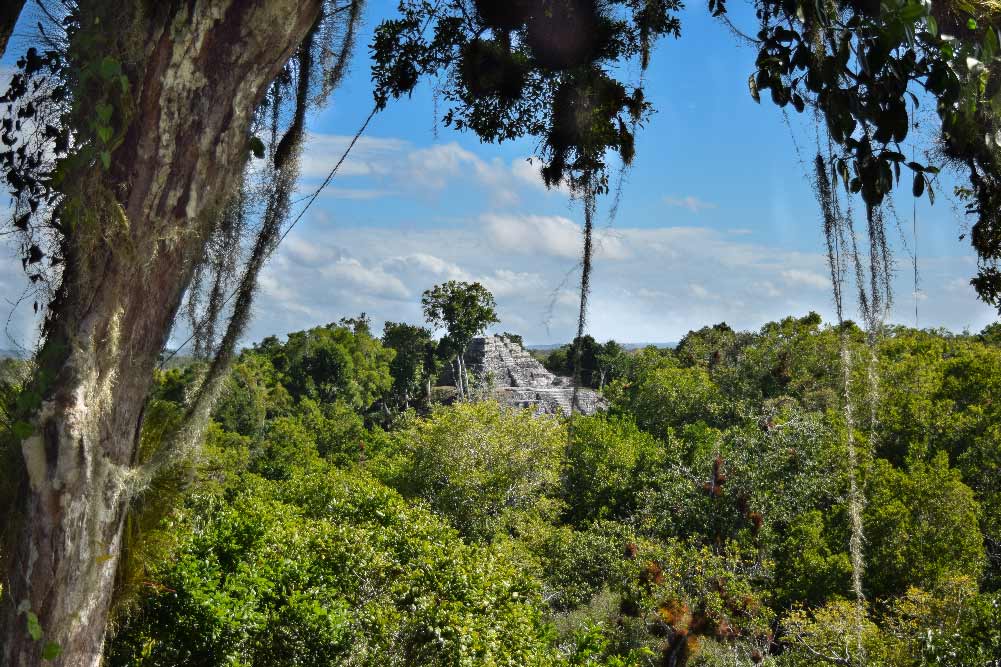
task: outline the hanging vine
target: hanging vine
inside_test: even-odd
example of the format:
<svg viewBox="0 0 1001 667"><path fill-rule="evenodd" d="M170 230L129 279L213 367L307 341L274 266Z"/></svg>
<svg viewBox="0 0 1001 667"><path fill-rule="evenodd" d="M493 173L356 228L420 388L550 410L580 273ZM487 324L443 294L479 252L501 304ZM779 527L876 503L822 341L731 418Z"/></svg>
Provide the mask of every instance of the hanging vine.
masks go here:
<svg viewBox="0 0 1001 667"><path fill-rule="evenodd" d="M850 528L849 552L851 561L852 591L855 597L854 618L856 663L865 665L863 631L867 619L866 600L862 583L865 567L863 547L864 539L863 517L865 500L859 486L858 474L859 466L852 387L853 355L849 337L850 332L844 317L843 291L846 269L844 263L846 251L852 257L857 270L860 266L850 217L843 215L838 198L827 175L828 161L818 152L815 159L815 173L816 193L822 214L839 334L839 350L842 378L842 405L846 434L846 463L849 487L848 496L848 512ZM856 281L860 288L866 283ZM861 296L865 296L864 289L860 289ZM850 251L847 241L851 238Z"/></svg>
<svg viewBox="0 0 1001 667"><path fill-rule="evenodd" d="M751 95L758 102L766 91L777 106L802 112L813 107L829 138L814 160L815 189L822 215L839 327L849 474L850 547L856 603L856 663L865 664L861 635L866 612L862 585L864 532L861 520L864 498L858 486L858 457L852 383L855 361L844 317L844 284L847 273L854 273L859 310L865 325L868 354L865 372L868 387L870 447L876 434L879 387L877 350L892 297L890 282L892 259L887 239L884 207L906 168L910 173L911 192L915 199L925 195L934 203L933 180L940 168L905 156L904 144L921 100L932 96L941 126L939 155L944 162L967 172L970 186L957 191L968 203L968 212L978 218L971 238L981 264L971 283L981 299L1001 309L1001 272L997 271L1001 250L1001 167L997 113L1001 108L997 73L999 44L998 15L990 6L955 0L931 3L909 0L878 2L850 0L755 0L760 28L754 41L757 49L756 70L747 81ZM860 252L850 204L853 195L862 199L869 252ZM721 0L709 0L709 11L723 17L727 8ZM844 186L845 206L840 206L839 184Z"/></svg>

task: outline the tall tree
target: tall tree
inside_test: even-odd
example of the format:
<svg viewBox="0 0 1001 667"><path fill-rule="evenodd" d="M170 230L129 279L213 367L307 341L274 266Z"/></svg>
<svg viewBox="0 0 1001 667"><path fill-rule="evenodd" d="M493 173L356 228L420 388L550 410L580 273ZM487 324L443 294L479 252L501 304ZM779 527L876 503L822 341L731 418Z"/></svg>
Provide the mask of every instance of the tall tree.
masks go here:
<svg viewBox="0 0 1001 667"><path fill-rule="evenodd" d="M421 391L425 391L425 398L430 397L430 383L438 368L436 353L436 344L429 329L410 324L387 321L384 326L382 341L384 346L396 351L396 356L390 364L390 371L393 377L393 397L397 405L405 409L410 408L410 401Z"/></svg>
<svg viewBox="0 0 1001 667"><path fill-rule="evenodd" d="M425 317L432 326L446 328L447 333L449 356L453 355L457 366L456 379L456 386L461 396L466 393L465 379L464 354L473 337L483 332L488 325L499 322L496 315L496 303L491 293L478 282L470 283L452 280L425 291L422 297L422 304Z"/></svg>
<svg viewBox="0 0 1001 667"><path fill-rule="evenodd" d="M189 443L197 439L246 317L256 275L273 243L289 199L280 192L268 201L273 210L259 234L230 323L209 374L171 448L144 461L137 458L138 435L154 369L193 274L204 259L207 241L225 224L224 207L238 189L250 152L264 153L249 133L260 103L276 80L309 77L312 52L304 39L322 32L322 20L338 9L322 0L195 0L183 3L115 3L104 0L65 1L66 52L27 53L6 97L10 115L4 125L4 169L16 204L14 225L25 235L25 265L40 280L46 254L58 273L46 317L35 377L19 402L18 419L3 451L12 463L3 471L15 493L4 501L3 597L0 601L0 663L14 667L38 665L44 657L59 665L99 665L115 570L120 556L123 520L130 500ZM268 155L287 192L302 136L304 105L298 103L290 126ZM16 144L22 119L59 119L31 137L51 140L47 146ZM42 86L27 85L42 74L49 76ZM306 83L289 97L301 102ZM292 73L285 67L294 54L298 65Z"/></svg>

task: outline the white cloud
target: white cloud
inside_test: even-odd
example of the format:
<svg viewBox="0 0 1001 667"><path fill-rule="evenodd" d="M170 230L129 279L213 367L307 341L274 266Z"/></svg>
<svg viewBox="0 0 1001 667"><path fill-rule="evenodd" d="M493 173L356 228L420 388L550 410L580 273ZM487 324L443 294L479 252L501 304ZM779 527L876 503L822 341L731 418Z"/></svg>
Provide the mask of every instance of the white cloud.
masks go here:
<svg viewBox="0 0 1001 667"><path fill-rule="evenodd" d="M453 179L470 168L480 176L488 169L479 157L452 142L447 144L440 144L410 152L407 157L408 163L407 177L421 189L441 190Z"/></svg>
<svg viewBox="0 0 1001 667"><path fill-rule="evenodd" d="M281 256L282 260L287 260L303 266L320 266L332 263L344 257L343 251L336 246L315 244L297 236L293 236L284 241L282 247L283 252Z"/></svg>
<svg viewBox="0 0 1001 667"><path fill-rule="evenodd" d="M813 271L796 269L789 269L781 272L781 276L788 285L797 286L803 286L820 289L831 289L831 279Z"/></svg>
<svg viewBox="0 0 1001 667"><path fill-rule="evenodd" d="M501 249L524 254L540 254L566 258L578 258L582 249L581 227L567 218L559 216L514 215L506 214L485 214L481 217L486 227L489 239Z"/></svg>
<svg viewBox="0 0 1001 667"><path fill-rule="evenodd" d="M696 297L700 299L708 299L713 297L712 293L702 285L695 283L689 283L689 289L692 294Z"/></svg>
<svg viewBox="0 0 1001 667"><path fill-rule="evenodd" d="M420 292L449 279L482 282L496 296L500 321L496 329L521 333L529 342L559 342L573 338L578 304L580 227L567 217L487 214L462 223L411 225L336 226L309 220L293 232L266 269L249 340L295 331L367 311L378 330L384 320L421 323ZM830 289L824 279L825 255L795 251L705 228L687 227L641 228L618 228L614 240L625 262L598 255L594 264L588 329L596 338L635 342L677 341L687 330L722 321L740 329L758 329L764 322L816 310L830 322L834 316ZM954 278L968 268L961 257L940 259L923 259L922 287L928 298L920 302L921 325L978 330L995 318L992 310L977 303L971 289ZM912 286L906 275L897 281L896 322L913 323ZM855 305L846 299L846 312L854 313Z"/></svg>
<svg viewBox="0 0 1001 667"><path fill-rule="evenodd" d="M516 215L487 213L481 216L490 241L502 249L522 254L536 254L571 259L579 259L583 248L582 227L570 219L560 216ZM615 260L628 258L629 253L624 244L621 236L617 231L601 230L594 234L594 257Z"/></svg>
<svg viewBox="0 0 1001 667"><path fill-rule="evenodd" d="M759 281L754 283L754 289L763 295L769 298L776 298L782 296L783 293L777 288L773 282L769 280Z"/></svg>
<svg viewBox="0 0 1001 667"><path fill-rule="evenodd" d="M351 288L372 296L387 298L407 298L411 293L400 279L379 267L367 266L357 259L353 258L343 258L319 270L324 280L322 284L332 289ZM322 286L313 284L313 290Z"/></svg>
<svg viewBox="0 0 1001 667"><path fill-rule="evenodd" d="M529 272L520 272L503 269L499 269L492 275L483 277L479 281L498 298L502 298L512 295L519 295L528 290L534 290L545 289L545 282L540 274Z"/></svg>
<svg viewBox="0 0 1001 667"><path fill-rule="evenodd" d="M338 177L388 175L395 158L410 146L409 142L400 139L363 136L358 139L348 156L338 170ZM311 133L305 141L305 147L300 164L301 173L304 179L324 179L341 158L351 141L350 136Z"/></svg>
<svg viewBox="0 0 1001 667"><path fill-rule="evenodd" d="M703 210L718 208L715 203L704 201L694 196L689 195L681 197L669 196L663 198L664 203L670 206L684 208L693 213L697 214Z"/></svg>
<svg viewBox="0 0 1001 667"><path fill-rule="evenodd" d="M352 185L329 185L324 191L324 197L344 199L367 200L390 196L427 196L436 194L455 184L466 185L473 184L486 192L488 201L496 208L517 205L526 191L536 193L546 191L538 163L520 157L508 163L498 158L486 160L455 142L440 143L420 148L405 140L382 137L362 136L338 170L336 183L353 182L365 178L367 187L356 187ZM318 181L324 179L342 156L352 138L344 135L310 134L301 161L301 172L305 182L300 188L301 194L310 194ZM567 192L562 188L556 190L565 196Z"/></svg>
<svg viewBox="0 0 1001 667"><path fill-rule="evenodd" d="M408 255L390 258L381 264L384 270L404 275L409 278L414 279L431 276L438 281L456 280L465 281L471 280L469 274L456 264L427 253L419 252Z"/></svg>

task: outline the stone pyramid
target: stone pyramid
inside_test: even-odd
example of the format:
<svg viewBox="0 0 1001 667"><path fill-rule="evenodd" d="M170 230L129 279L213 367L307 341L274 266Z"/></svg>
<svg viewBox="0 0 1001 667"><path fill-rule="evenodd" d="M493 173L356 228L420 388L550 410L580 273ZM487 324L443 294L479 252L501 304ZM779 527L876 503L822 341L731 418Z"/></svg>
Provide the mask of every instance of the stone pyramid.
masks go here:
<svg viewBox="0 0 1001 667"><path fill-rule="evenodd" d="M537 414L569 414L573 395L573 379L553 374L516 342L501 336L483 336L474 338L468 347L464 356L466 367L474 377L474 393L493 397L505 404L521 408L533 408ZM592 389L582 387L578 390L577 411L582 414L590 414L607 408L607 401Z"/></svg>

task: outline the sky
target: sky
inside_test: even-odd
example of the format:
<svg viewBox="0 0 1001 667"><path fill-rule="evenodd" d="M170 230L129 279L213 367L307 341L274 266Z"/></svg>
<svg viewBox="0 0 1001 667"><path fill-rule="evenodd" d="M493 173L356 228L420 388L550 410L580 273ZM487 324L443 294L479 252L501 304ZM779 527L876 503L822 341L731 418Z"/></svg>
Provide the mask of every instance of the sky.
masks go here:
<svg viewBox="0 0 1001 667"><path fill-rule="evenodd" d="M678 341L688 330L723 321L738 329L756 329L769 321L817 310L828 322L835 314L819 210L805 174L817 149L812 116L785 115L767 99L755 104L746 85L756 55L698 2L681 12L682 37L660 42L645 78L646 95L656 111L638 132L635 163L625 174L617 217L609 219L610 197L599 202L597 243L587 331L600 340L614 339L626 343ZM486 145L439 122L447 108L424 83L412 97L396 101L374 118L336 176L284 241L264 271L246 343L366 313L379 332L385 320L421 323L420 297L423 290L450 279L482 282L496 297L500 323L491 329L521 334L529 344L559 343L572 339L576 327L582 211L562 190L547 191L531 158L536 147L532 140ZM977 268L969 243L958 238L971 222L949 196L952 186L946 175L938 185L935 206L922 199L914 206L907 187L902 188L889 229L895 252L894 303L889 322L976 332L997 318L996 311L978 301L969 283ZM370 0L349 75L322 110L310 117L300 194L312 192L335 164L372 107L368 46L375 25L395 12L395 1ZM38 329L30 302L11 307L27 284L12 248L0 247L0 316L8 321L7 342L31 348ZM734 23L755 32L751 10L731 2ZM912 259L917 247L919 290L915 292ZM180 328L171 339L175 345L186 336ZM29 35L19 27L22 44Z"/></svg>

